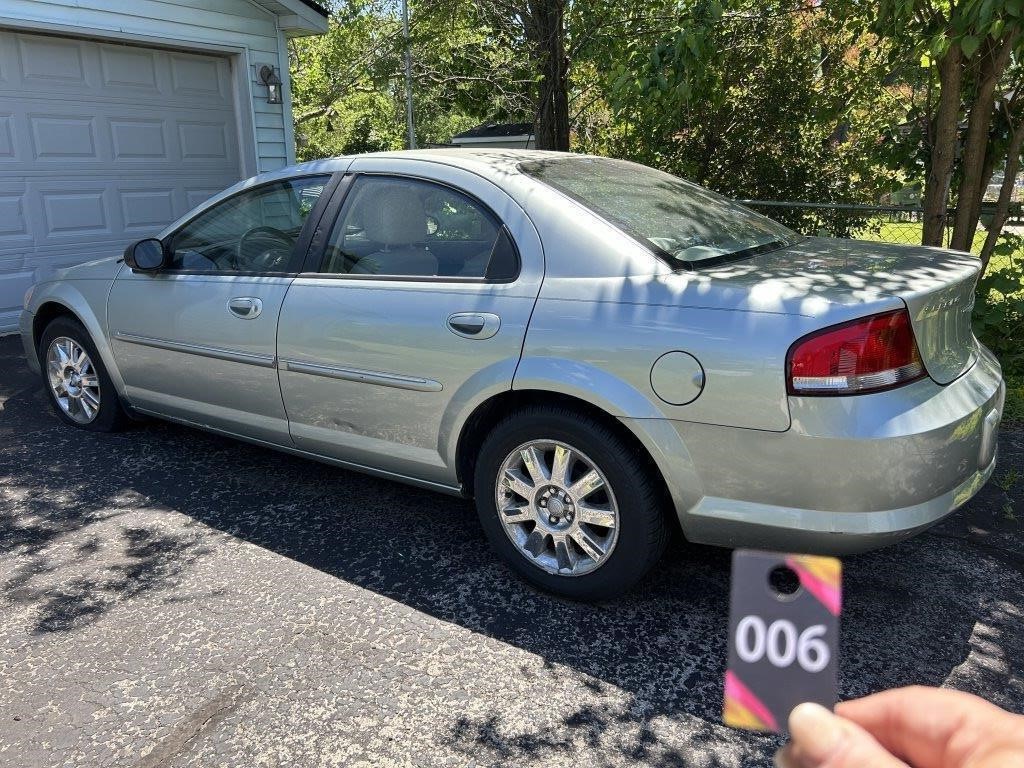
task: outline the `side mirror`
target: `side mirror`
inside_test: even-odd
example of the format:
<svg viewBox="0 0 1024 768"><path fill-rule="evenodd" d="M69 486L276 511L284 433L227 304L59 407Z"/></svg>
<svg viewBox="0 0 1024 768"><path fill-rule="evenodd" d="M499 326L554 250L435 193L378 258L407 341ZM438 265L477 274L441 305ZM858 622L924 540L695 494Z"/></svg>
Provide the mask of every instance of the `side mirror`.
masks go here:
<svg viewBox="0 0 1024 768"><path fill-rule="evenodd" d="M159 270L166 265L167 256L162 243L159 239L147 238L136 242L128 246L124 253L124 261L133 270L141 272L151 272Z"/></svg>

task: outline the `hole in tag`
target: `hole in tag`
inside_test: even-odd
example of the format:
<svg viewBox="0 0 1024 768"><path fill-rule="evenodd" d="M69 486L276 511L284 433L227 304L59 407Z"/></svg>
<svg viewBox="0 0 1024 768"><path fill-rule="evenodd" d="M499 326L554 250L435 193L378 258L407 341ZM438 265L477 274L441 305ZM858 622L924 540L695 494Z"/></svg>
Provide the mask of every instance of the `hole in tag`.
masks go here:
<svg viewBox="0 0 1024 768"><path fill-rule="evenodd" d="M784 565L780 565L773 568L768 575L768 584L778 599L792 599L800 589L800 582L799 577L795 571L789 567Z"/></svg>

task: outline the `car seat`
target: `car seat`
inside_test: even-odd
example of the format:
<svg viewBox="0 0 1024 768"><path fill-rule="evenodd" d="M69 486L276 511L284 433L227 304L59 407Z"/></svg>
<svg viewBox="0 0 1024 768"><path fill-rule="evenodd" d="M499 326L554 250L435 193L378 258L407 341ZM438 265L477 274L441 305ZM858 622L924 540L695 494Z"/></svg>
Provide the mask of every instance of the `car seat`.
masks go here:
<svg viewBox="0 0 1024 768"><path fill-rule="evenodd" d="M352 274L406 275L413 276L434 276L438 274L438 260L424 245L427 235L427 218L422 200L416 191L405 185L385 182L362 203L361 218L367 239L380 244L382 248L361 258L352 268Z"/></svg>

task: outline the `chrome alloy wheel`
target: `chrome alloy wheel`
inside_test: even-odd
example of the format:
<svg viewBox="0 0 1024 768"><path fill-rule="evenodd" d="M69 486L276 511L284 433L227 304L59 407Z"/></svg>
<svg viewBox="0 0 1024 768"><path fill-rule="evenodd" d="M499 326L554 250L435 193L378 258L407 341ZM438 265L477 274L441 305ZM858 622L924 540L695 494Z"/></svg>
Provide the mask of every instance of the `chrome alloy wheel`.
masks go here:
<svg viewBox="0 0 1024 768"><path fill-rule="evenodd" d="M548 573L569 576L579 576L593 571L605 563L615 547L619 529L618 507L609 481L593 461L580 451L562 442L551 440L537 440L523 444L511 452L502 463L496 487L496 504L503 529L525 558Z"/></svg>
<svg viewBox="0 0 1024 768"><path fill-rule="evenodd" d="M88 424L96 418L100 407L100 387L99 378L90 358L84 349L73 339L61 336L54 339L49 346L46 357L48 381L56 401L63 412L77 423Z"/></svg>

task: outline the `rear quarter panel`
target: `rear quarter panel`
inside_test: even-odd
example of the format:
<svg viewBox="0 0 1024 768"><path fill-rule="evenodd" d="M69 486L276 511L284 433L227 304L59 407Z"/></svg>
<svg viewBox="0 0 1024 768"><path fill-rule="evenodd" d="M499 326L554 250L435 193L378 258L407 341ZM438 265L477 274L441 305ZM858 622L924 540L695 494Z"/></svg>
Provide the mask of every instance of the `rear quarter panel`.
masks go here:
<svg viewBox="0 0 1024 768"><path fill-rule="evenodd" d="M821 321L788 314L688 306L672 304L655 276L646 278L546 279L531 321L514 387L518 389L553 389L588 400L620 418L665 418L782 431L791 427L784 377L786 353L791 342ZM673 405L661 400L651 385L651 369L659 357L676 349L696 357L704 370L704 388L696 399L686 405Z"/></svg>

